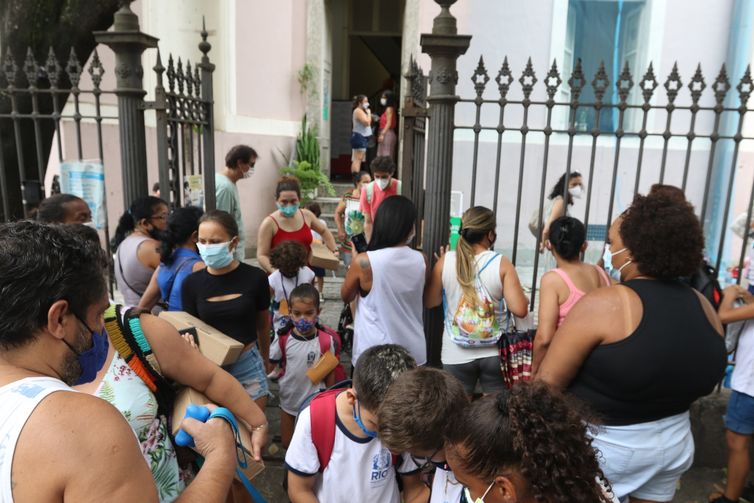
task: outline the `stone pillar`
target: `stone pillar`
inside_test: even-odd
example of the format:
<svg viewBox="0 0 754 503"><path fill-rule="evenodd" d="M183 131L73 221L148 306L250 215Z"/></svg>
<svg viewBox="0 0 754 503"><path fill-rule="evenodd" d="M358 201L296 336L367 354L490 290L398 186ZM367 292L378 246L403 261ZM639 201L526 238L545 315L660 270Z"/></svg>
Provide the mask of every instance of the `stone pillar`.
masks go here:
<svg viewBox="0 0 754 503"><path fill-rule="evenodd" d="M143 87L143 69L140 57L146 48L156 48L158 39L140 31L138 18L129 7L132 0L120 0L121 8L115 13L112 31L102 31L94 32L95 40L110 47L115 53L116 94L118 98L121 162L123 182L124 205L127 209L133 200L149 194L146 153L144 115L144 97L146 93Z"/></svg>
<svg viewBox="0 0 754 503"><path fill-rule="evenodd" d="M423 251L430 257L449 241L450 198L452 173L454 117L455 106L459 99L455 92L458 76L456 68L457 58L467 51L472 36L457 34L456 18L451 15L449 8L457 0L435 0L441 7L441 13L434 19L432 33L420 35L422 51L431 57L431 68L429 73L428 116L426 178L426 189L424 207ZM428 343L428 364L439 365L443 325L442 307L425 312L425 333Z"/></svg>

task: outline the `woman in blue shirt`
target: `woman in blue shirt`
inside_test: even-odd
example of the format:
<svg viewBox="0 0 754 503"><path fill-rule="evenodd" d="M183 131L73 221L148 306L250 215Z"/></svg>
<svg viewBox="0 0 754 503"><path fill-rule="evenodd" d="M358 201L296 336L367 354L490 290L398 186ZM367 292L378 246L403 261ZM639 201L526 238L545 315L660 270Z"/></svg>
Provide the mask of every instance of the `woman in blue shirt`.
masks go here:
<svg viewBox="0 0 754 503"><path fill-rule="evenodd" d="M161 262L152 277L150 283L139 304L139 308L152 309L161 298L167 306L167 311L182 311L181 287L184 279L192 273L206 267L197 250L198 223L203 213L201 208L190 206L183 208L179 208L173 211L168 218L168 227L161 239L160 251Z"/></svg>

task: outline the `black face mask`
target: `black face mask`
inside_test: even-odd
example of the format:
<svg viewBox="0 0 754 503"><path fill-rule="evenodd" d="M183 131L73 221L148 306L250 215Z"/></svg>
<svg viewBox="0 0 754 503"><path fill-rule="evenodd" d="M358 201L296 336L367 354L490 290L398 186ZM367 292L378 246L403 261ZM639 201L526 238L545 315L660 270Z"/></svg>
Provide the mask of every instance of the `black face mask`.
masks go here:
<svg viewBox="0 0 754 503"><path fill-rule="evenodd" d="M160 241L165 237L165 232L163 231L158 230L157 228L153 227L152 229L148 231L149 235L154 239Z"/></svg>

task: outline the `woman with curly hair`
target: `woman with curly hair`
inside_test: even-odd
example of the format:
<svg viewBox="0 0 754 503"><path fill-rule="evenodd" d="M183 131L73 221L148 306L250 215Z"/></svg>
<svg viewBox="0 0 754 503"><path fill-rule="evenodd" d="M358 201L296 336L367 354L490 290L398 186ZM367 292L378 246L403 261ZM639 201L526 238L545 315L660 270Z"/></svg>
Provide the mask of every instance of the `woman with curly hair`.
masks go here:
<svg viewBox="0 0 754 503"><path fill-rule="evenodd" d="M605 503L617 501L606 484L587 433L587 426L579 415L560 394L551 391L542 383L521 383L506 391L474 401L453 418L457 427L447 429L445 448L447 461L457 480L465 486L465 498L468 503Z"/></svg>
<svg viewBox="0 0 754 503"><path fill-rule="evenodd" d="M677 280L696 271L702 260L703 237L701 225L688 202L660 191L645 196L637 195L632 204L610 227L603 259L608 272L614 269L623 283L589 292L571 311L556 333L537 375L540 379L581 399L599 416L602 424L594 435L593 445L599 451L602 468L619 498L630 496L631 503L672 501L679 478L692 465L694 448L689 419L689 406L696 399L709 393L722 376L726 365L726 354L720 322L712 306L702 295Z"/></svg>

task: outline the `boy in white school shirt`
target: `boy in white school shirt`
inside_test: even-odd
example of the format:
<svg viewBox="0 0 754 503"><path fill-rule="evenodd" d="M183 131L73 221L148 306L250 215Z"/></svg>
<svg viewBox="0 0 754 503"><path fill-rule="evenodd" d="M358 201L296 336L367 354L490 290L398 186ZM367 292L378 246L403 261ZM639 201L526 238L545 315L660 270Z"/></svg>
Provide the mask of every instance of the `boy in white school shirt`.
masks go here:
<svg viewBox="0 0 754 503"><path fill-rule="evenodd" d="M419 367L406 372L399 376L390 387L378 410L380 439L389 449L410 454L423 473L432 479L430 503L458 503L462 501L463 486L458 482L445 460L444 439L449 428L459 428L456 418L457 414L470 404L462 383L447 371L426 367Z"/></svg>
<svg viewBox="0 0 754 503"><path fill-rule="evenodd" d="M293 437L285 459L288 472L288 494L292 503L349 503L353 502L396 503L427 503L428 490L421 480L418 467L409 456L397 456L391 453L376 436L377 425L376 412L388 388L399 374L416 367L415 361L405 349L397 345L381 345L373 347L362 353L354 370L353 387L325 392L319 395L299 415ZM402 482L403 500L398 489L398 477Z"/></svg>

